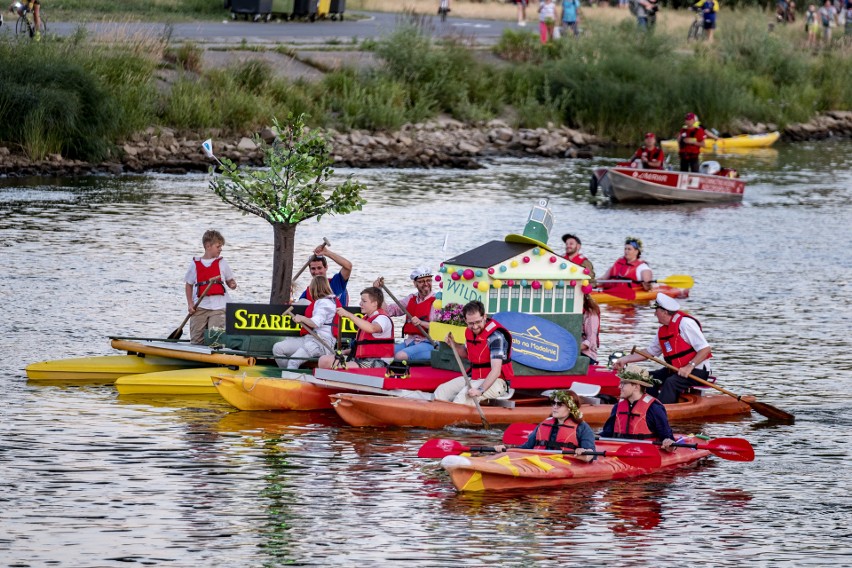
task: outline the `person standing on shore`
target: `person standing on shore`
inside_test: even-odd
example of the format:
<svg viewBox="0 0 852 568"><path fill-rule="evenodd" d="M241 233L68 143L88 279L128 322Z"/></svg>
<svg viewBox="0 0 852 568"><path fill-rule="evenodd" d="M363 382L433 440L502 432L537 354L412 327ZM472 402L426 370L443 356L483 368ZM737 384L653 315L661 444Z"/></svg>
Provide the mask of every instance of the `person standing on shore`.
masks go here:
<svg viewBox="0 0 852 568"><path fill-rule="evenodd" d="M579 0L562 0L561 20L561 26L571 30L575 38L579 36L579 14L580 4Z"/></svg>
<svg viewBox="0 0 852 568"><path fill-rule="evenodd" d="M835 25L839 25L839 21L838 12L830 0L825 0L824 5L820 8L818 12L823 32L823 40L827 45L831 40L831 33L832 21Z"/></svg>
<svg viewBox="0 0 852 568"><path fill-rule="evenodd" d="M556 7L553 0L542 0L542 1L538 9L539 15L539 27L541 43L544 44L553 40L556 17Z"/></svg>
<svg viewBox="0 0 852 568"><path fill-rule="evenodd" d="M519 26L526 26L526 14L527 0L514 0L517 8L517 17Z"/></svg>

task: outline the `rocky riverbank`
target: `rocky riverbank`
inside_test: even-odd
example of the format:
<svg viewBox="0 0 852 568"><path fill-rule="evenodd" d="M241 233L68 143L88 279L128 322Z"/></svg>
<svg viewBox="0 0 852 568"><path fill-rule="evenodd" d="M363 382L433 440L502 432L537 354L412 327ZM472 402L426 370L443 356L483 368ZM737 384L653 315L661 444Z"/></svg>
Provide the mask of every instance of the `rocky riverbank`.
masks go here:
<svg viewBox="0 0 852 568"><path fill-rule="evenodd" d="M344 133L333 130L326 131L333 147L335 164L341 167L431 167L472 169L482 167L479 159L504 156L525 156L587 158L607 142L596 137L564 126L533 129L513 129L505 121L493 120L483 125L469 125L450 118L439 118L422 124L407 125L393 133L356 130ZM116 174L152 171L177 174L207 170L211 163L201 150L201 137L181 135L170 129L150 127L121 144L115 159L96 164L64 158L56 153L37 163L0 145L0 175L21 177L43 175L68 176L102 173ZM782 136L789 141L817 140L833 137L852 137L852 111L833 111L818 116L807 123L789 125ZM220 133L214 130L208 133L214 140L214 150L219 157L227 157L240 164L261 165L262 153L249 135L225 139L219 138ZM775 130L774 125L742 121L735 126L743 133L757 133ZM273 140L274 132L265 128L259 135L268 142Z"/></svg>

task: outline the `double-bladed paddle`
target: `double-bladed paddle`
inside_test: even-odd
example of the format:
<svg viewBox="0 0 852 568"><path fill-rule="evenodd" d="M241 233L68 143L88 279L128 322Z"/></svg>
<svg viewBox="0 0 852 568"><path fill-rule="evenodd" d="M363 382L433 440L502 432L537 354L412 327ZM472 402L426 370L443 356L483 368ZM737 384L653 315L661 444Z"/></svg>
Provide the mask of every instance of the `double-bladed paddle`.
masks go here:
<svg viewBox="0 0 852 568"><path fill-rule="evenodd" d="M743 461L745 462L754 461L755 456L753 447L748 441L742 438L716 438L705 442L690 443L684 442L676 442L671 446L704 450L708 450L714 455L723 459L733 461ZM629 440L618 438L598 438L602 441L619 442L626 442L642 444L650 444L658 446L663 443L659 441L643 440Z"/></svg>
<svg viewBox="0 0 852 568"><path fill-rule="evenodd" d="M694 286L694 280L692 276L676 274L667 277L649 281L652 283L658 283L667 285L674 288L689 289ZM597 280L597 284L604 283L626 283L630 282L639 283L643 282L639 280L613 279L611 280Z"/></svg>
<svg viewBox="0 0 852 568"><path fill-rule="evenodd" d="M637 468L650 469L660 467L662 460L660 453L657 449L649 445L641 444L626 444L613 450L599 451L584 451L583 456L615 457L627 464ZM492 453L497 452L493 446L466 446L457 441L448 439L429 439L418 451L418 457L425 458L441 458L451 455L457 455L467 452ZM572 456L576 454L573 450L516 449L512 451L541 455L550 454Z"/></svg>
<svg viewBox="0 0 852 568"><path fill-rule="evenodd" d="M779 421L791 423L795 422L795 416L766 403L762 403L755 400L749 400L754 397L743 398L743 397L698 377L693 374L688 374L688 378L717 390L747 404L753 409L765 417ZM630 353L636 353L647 359L659 364L675 372L680 369L664 361L654 357L648 353L634 346Z"/></svg>
<svg viewBox="0 0 852 568"><path fill-rule="evenodd" d="M750 443L742 438L718 438L703 442L692 443L676 442L673 446L697 449L704 449L723 459L734 461L754 461L754 450ZM516 423L510 425L503 434L503 442L507 444L522 444L527 441L530 433L536 428L536 424L522 423ZM661 445L660 441L640 440L633 440L622 438L598 438L603 441L619 442L629 444Z"/></svg>

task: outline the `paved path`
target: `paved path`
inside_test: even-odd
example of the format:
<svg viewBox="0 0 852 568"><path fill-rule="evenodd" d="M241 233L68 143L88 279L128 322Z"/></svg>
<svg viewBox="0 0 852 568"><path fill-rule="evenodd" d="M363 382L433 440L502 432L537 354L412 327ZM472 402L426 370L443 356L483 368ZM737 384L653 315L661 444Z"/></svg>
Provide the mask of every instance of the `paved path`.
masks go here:
<svg viewBox="0 0 852 568"><path fill-rule="evenodd" d="M398 14L358 12L368 18L354 21L347 20L341 21L321 20L314 22L259 22L235 21L183 23L168 25L160 23L96 23L84 24L92 35L104 35L146 33L158 34L169 33L174 40L216 44L240 44L243 40L252 44L294 43L298 44L337 43L346 44L356 38L360 41L369 38L378 38L390 34L405 17ZM431 24L432 33L436 36L457 35L473 38L480 44L494 44L505 28L515 27L514 22L452 18L443 24L436 18L426 18ZM60 22L56 23L50 22L47 10L48 32L64 36L71 35L80 24ZM8 19L0 29L0 35L14 32L14 22Z"/></svg>

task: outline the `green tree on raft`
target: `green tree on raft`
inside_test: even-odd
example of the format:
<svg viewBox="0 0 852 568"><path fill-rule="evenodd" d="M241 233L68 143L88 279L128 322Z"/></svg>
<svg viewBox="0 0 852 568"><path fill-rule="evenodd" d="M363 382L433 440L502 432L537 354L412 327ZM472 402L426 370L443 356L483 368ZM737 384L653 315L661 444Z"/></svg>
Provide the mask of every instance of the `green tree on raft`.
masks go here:
<svg viewBox="0 0 852 568"><path fill-rule="evenodd" d="M345 214L362 209L366 201L360 194L367 187L349 176L340 185L332 186L327 182L333 174L331 145L321 133L307 130L305 126L305 114L294 119L290 114L287 124L282 127L276 118L272 120L279 137L271 144L267 144L256 135L255 141L263 151L265 170L238 166L228 158L222 158L217 167L211 167L210 174L220 173L210 181L210 188L225 202L239 209L245 214L252 214L264 219L272 225L274 234L273 266L270 303L286 304L290 302L296 229L299 222L316 217L318 222L324 215Z"/></svg>

